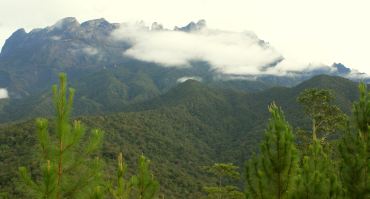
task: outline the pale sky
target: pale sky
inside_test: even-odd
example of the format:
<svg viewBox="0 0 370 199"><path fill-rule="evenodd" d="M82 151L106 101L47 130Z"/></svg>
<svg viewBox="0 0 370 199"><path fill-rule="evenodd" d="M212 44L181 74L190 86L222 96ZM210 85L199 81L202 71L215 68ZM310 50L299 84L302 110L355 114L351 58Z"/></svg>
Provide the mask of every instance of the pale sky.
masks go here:
<svg viewBox="0 0 370 199"><path fill-rule="evenodd" d="M97 18L105 18L111 22L131 22L143 20L148 24L156 21L168 28L185 25L189 22L205 19L210 28L235 31L253 31L262 39L268 42L286 58L294 61L320 63L330 65L334 62L340 62L354 69L370 74L369 48L370 44L370 0L364 0L180 0L93 0L0 0L0 45L2 46L6 39L17 29L22 27L29 31L33 28L44 27L51 25L62 18L70 16L76 17L80 22Z"/></svg>

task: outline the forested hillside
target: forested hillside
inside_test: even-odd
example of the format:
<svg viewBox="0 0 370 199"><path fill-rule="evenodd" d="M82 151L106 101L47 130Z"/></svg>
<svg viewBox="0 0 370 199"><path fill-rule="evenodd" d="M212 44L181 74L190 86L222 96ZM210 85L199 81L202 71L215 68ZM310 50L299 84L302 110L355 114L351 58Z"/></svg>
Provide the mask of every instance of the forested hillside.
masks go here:
<svg viewBox="0 0 370 199"><path fill-rule="evenodd" d="M170 90L166 93L149 101L139 103L125 107L121 113L101 114L94 116L78 116L78 118L90 128L98 128L105 131L105 135L102 153L107 166L106 170L107 174L113 176L116 155L121 151L129 165L135 165L140 154L144 154L151 160L153 170L161 185L160 193L166 194L166 198L198 198L204 194L202 187L215 179L204 170L204 166L211 165L216 162L229 162L243 167L244 163L258 147L269 117L267 106L273 102L282 107L289 122L294 128L310 129L310 121L303 113L303 108L297 102L297 95L308 88L327 88L332 90L336 98L335 103L345 112L349 114L352 102L358 98L357 83L338 77L318 76L291 88L277 87L258 92L245 92L211 87L193 80L187 81ZM2 192L10 192L10 198L27 198L17 175L17 168L21 165L32 168L37 168L37 156L35 156L36 138L34 118L24 122L8 123L0 125L1 160L0 183ZM45 103L50 100L46 94L43 99L38 105L41 111L31 117L50 115L49 110ZM103 96L102 100L113 100L118 98ZM82 103L77 100L75 106L77 111ZM23 111L32 112L32 109ZM130 167L129 172L134 172ZM79 90L77 89L77 99Z"/></svg>

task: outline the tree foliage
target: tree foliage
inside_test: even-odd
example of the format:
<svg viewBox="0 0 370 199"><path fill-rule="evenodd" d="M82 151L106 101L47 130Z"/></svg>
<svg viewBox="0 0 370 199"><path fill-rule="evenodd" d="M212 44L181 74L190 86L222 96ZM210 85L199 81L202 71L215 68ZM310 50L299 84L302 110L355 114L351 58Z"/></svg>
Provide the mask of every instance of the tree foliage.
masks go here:
<svg viewBox="0 0 370 199"><path fill-rule="evenodd" d="M116 184L111 186L110 189L110 191L114 199L129 199L130 194L132 189L132 184L130 180L127 180L125 176L127 171L127 165L124 161L122 153L121 152L118 156L117 163L118 163L117 168Z"/></svg>
<svg viewBox="0 0 370 199"><path fill-rule="evenodd" d="M313 140L308 149L308 152L303 157L301 161L301 167L298 178L297 183L297 188L295 193L294 198L320 199L341 198L343 193L342 189L336 168L332 161L323 149L322 145L318 139Z"/></svg>
<svg viewBox="0 0 370 199"><path fill-rule="evenodd" d="M37 119L36 123L38 136L40 157L41 173L41 179L32 179L26 167L20 167L19 172L21 177L25 183L30 189L32 195L36 198L84 198L89 197L95 188L101 184L101 176L102 160L96 155L102 144L103 131L94 129L86 141L82 139L85 138L85 128L79 121L75 121L70 126L70 115L73 103L74 90L70 88L67 94L67 82L65 74L60 74L60 84L58 89L57 85L53 87L55 111L55 123L52 133L50 133L47 119Z"/></svg>
<svg viewBox="0 0 370 199"><path fill-rule="evenodd" d="M129 199L133 198L138 199L152 199L157 197L159 192L159 183L151 172L149 166L150 162L145 156L141 155L138 162L137 174L132 176L127 180L125 176L127 169L127 165L123 159L122 153L120 153L118 157L117 180L115 185L110 188L111 195L116 199Z"/></svg>
<svg viewBox="0 0 370 199"><path fill-rule="evenodd" d="M361 83L359 87L360 93L360 97L359 101L354 103L353 108L353 127L348 129L342 139L339 147L341 158L341 178L348 198L360 199L361 198L369 198L370 196L370 156L369 128L370 124L370 92L368 92L365 84Z"/></svg>
<svg viewBox="0 0 370 199"><path fill-rule="evenodd" d="M150 164L150 160L149 160L143 155L141 155L138 162L137 174L136 175L132 177L132 196L133 198L142 199L151 199L156 197L158 193L159 189L159 184L157 180L154 177L149 168Z"/></svg>
<svg viewBox="0 0 370 199"><path fill-rule="evenodd" d="M330 140L326 140L327 136L338 131L338 129L343 127L346 116L339 108L332 104L334 97L331 91L323 89L307 89L299 95L298 100L303 106L305 112L310 118L312 122L312 127L311 131L312 137L309 139L301 134L308 134L304 131L300 133L301 142L308 146L301 148L301 167L297 184L297 190L295 194L295 198L339 198L342 196L342 192L339 179L338 180L337 168L332 159L328 155L328 150L324 150L324 146L328 146ZM317 137L318 132L321 139Z"/></svg>
<svg viewBox="0 0 370 199"><path fill-rule="evenodd" d="M297 101L304 106L303 107L305 114L309 116L311 120L312 124L312 135L313 139L318 138L323 142L326 140L329 135L335 133L338 129L342 128L346 120L346 116L337 106L333 105L334 96L331 90L324 89L312 88L304 90L298 97Z"/></svg>
<svg viewBox="0 0 370 199"><path fill-rule="evenodd" d="M325 147L327 143L336 150L338 139L341 135L338 130L342 128L344 122L339 117L332 117L336 111L324 111L323 105L332 106L333 99L326 94L315 95L306 91L305 106L307 116L315 118L311 130L304 125L304 133L308 135L314 131L317 136L308 136L307 147L298 152L294 149L300 145L294 141L291 128L285 119L281 109L274 105L269 106L271 118L259 151L248 162L244 179L246 184L245 195L239 191L241 184L237 183L237 166L249 154L259 137L265 116L252 108L266 104L265 93L257 96L260 101L237 102L245 98L232 96L233 104L229 106L229 99L194 82L182 85L187 92L178 91L152 104L146 104L147 107L156 107L147 111L129 112L118 114L80 117L86 127L76 120L70 124L68 116L71 112L73 92L60 91L63 86L54 89L54 95L66 95L59 103L54 103L58 112L55 123L44 119L37 119L37 147L40 152L37 156L32 156L34 137L30 133L31 122L0 126L0 159L0 165L17 165L14 160L21 162L28 167L19 169L25 185L15 186L17 190L29 190L26 196L18 195L14 198L57 198L57 189L61 198L156 198L160 195L169 198L202 198L205 190L208 198L240 198L246 196L250 198L343 198L368 198L368 133L369 97L364 84L359 102L354 104L353 118L340 142L340 156L328 153ZM102 160L93 158L99 155L99 150L87 153L92 148L99 148L100 144L84 138L94 137L96 130L89 131L88 125L104 129L109 135L102 151L104 159L109 162L115 157L118 151L123 151L125 155L119 155L117 171L113 183L103 182L101 174ZM292 106L286 105L295 101L295 95L289 99L283 97L276 99L287 110L289 122L301 121L303 117L295 117ZM12 177L12 168L8 167L10 172L0 170L1 197L6 197L8 178L14 183L18 183ZM153 158L153 168L161 183L161 194L159 194L158 182L149 168L149 161L143 156L139 158L136 171L126 165L135 165L137 155L143 152ZM236 166L232 164L217 163L207 169L212 175L201 174L199 165L208 165L217 158L217 161L235 162ZM94 167L94 163L101 163L96 165L98 175L85 186L83 180ZM111 166L117 164L107 164L105 176L108 180L114 173ZM79 184L74 195L65 194L75 184ZM18 158L6 158L8 153L22 156ZM271 92L280 92L285 89L272 89ZM62 160L61 173L59 169L59 159ZM61 142L63 147L72 146L61 150ZM316 89L317 93L321 93L322 89ZM309 110L311 106L320 108ZM220 114L224 122L219 122ZM62 176L58 186L58 176ZM233 115L236 109L241 111ZM61 158L57 154L63 151ZM72 164L76 158L78 164ZM41 169L34 168L41 165ZM266 95L270 97L276 94Z"/></svg>
<svg viewBox="0 0 370 199"><path fill-rule="evenodd" d="M227 183L228 181L225 182L225 180L232 179L239 179L241 174L237 171L239 167L234 165L231 163L215 163L214 165L207 167L206 168L207 172L213 175L217 178L217 181L216 186L207 186L203 187L204 190L207 194L207 198L214 199L239 199L244 198L244 193L240 192L238 187Z"/></svg>
<svg viewBox="0 0 370 199"><path fill-rule="evenodd" d="M245 176L246 180L246 193L248 198L271 198L282 199L291 197L294 190L294 185L298 169L298 161L297 152L291 127L285 119L282 110L273 103L268 107L271 114L271 118L268 125L265 135L260 148L260 153L257 157L256 155L247 163Z"/></svg>

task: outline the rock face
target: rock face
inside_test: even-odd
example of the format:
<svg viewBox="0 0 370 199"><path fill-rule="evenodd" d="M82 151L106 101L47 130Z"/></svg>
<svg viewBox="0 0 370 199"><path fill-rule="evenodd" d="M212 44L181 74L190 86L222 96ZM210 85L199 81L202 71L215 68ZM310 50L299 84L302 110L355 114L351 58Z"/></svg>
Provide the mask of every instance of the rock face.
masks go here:
<svg viewBox="0 0 370 199"><path fill-rule="evenodd" d="M333 63L332 67L336 68L338 73L343 75L345 74L349 74L351 73L351 69L349 68L348 68L341 63Z"/></svg>
<svg viewBox="0 0 370 199"><path fill-rule="evenodd" d="M78 77L82 70L87 73L97 69L101 68L110 63L117 62L122 59L122 51L127 48L127 44L115 42L111 41L109 36L113 31L119 27L119 24L112 24L104 19L99 19L87 21L80 24L75 18L69 17L61 20L51 26L41 29L34 29L27 34L24 29L20 29L13 33L6 41L2 49L0 56L0 74L9 78L7 82L2 81L0 86L9 87L10 96L24 96L45 88L45 85L52 83L53 76L60 71L65 71Z"/></svg>
<svg viewBox="0 0 370 199"><path fill-rule="evenodd" d="M23 28L16 30L8 39L7 39L5 44L2 49L0 56L0 58L4 58L10 56L11 56L13 50L14 51L16 49L22 48L22 44L23 44L27 36L27 34Z"/></svg>
<svg viewBox="0 0 370 199"><path fill-rule="evenodd" d="M23 29L16 30L6 41L0 55L0 88L8 88L10 98L21 98L45 90L52 83L56 81L56 73L62 71L67 72L69 77L77 82L84 77L102 70L112 71L119 67L123 76L138 76L134 86L126 85L134 90L134 94L139 92L137 85L147 85L151 81L154 85L156 91L176 85L177 79L182 77L193 76L199 77L205 82L221 81L209 67L210 64L195 60L190 68L174 68L162 67L158 64L141 61L123 55L131 46L130 42L111 38L113 31L126 27L116 23L110 23L103 18L88 21L81 23L71 16L60 20L53 25L45 28L34 29L28 33ZM352 70L339 63L312 71L304 71L288 77L280 76L246 76L229 78L229 83L238 78L239 89L241 79L253 79L262 82L266 85L279 85L290 86L298 83L315 75L324 74L343 76L355 79L367 77L367 75ZM160 23L153 23L150 28L146 27L147 31L176 31L193 32L200 31L206 28L206 20L200 20L196 22L191 22L183 27L176 27L172 30L164 29ZM248 36L255 39L263 48L269 48L269 44L252 34ZM266 66L266 68L275 66L278 62ZM116 77L119 79L124 77Z"/></svg>
<svg viewBox="0 0 370 199"><path fill-rule="evenodd" d="M58 60L59 61L63 60L68 63L57 63L67 66L71 64L75 66L80 64L73 64L67 60L78 58L82 58L83 54L85 48L98 48L99 45L105 44L109 45L109 34L120 26L117 24L112 24L103 19L99 19L87 21L81 24L74 18L69 17L61 20L52 26L41 29L35 29L27 33L22 29L17 30L9 39L7 39L0 55L2 60L5 59L9 60L17 58L17 59L21 59L29 64L35 62L39 65L52 65L54 61ZM18 63L16 67L20 67ZM42 58L41 60L37 58Z"/></svg>
<svg viewBox="0 0 370 199"><path fill-rule="evenodd" d="M206 21L202 19L203 20L199 20L196 24L195 22L191 22L187 25L183 27L177 27L177 25L174 29L174 30L179 31L189 32L198 31L206 27Z"/></svg>

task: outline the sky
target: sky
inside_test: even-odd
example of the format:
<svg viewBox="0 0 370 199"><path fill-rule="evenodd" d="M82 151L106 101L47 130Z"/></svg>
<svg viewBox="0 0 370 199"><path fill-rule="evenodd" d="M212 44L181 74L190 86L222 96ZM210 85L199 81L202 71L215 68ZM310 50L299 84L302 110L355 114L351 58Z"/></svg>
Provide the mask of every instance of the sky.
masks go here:
<svg viewBox="0 0 370 199"><path fill-rule="evenodd" d="M237 32L252 31L260 38L268 42L288 60L309 63L320 63L330 65L334 62L340 62L354 69L370 74L370 59L368 58L370 42L370 28L369 24L370 14L370 1L366 0L180 0L104 0L17 0L0 0L0 45L2 46L6 39L17 29L22 27L29 31L33 28L50 26L60 19L69 16L76 17L80 22L97 18L104 18L111 22L132 22L144 20L147 24L158 22L169 28L176 26L183 26L190 22L205 18L208 27L215 29L226 30Z"/></svg>

